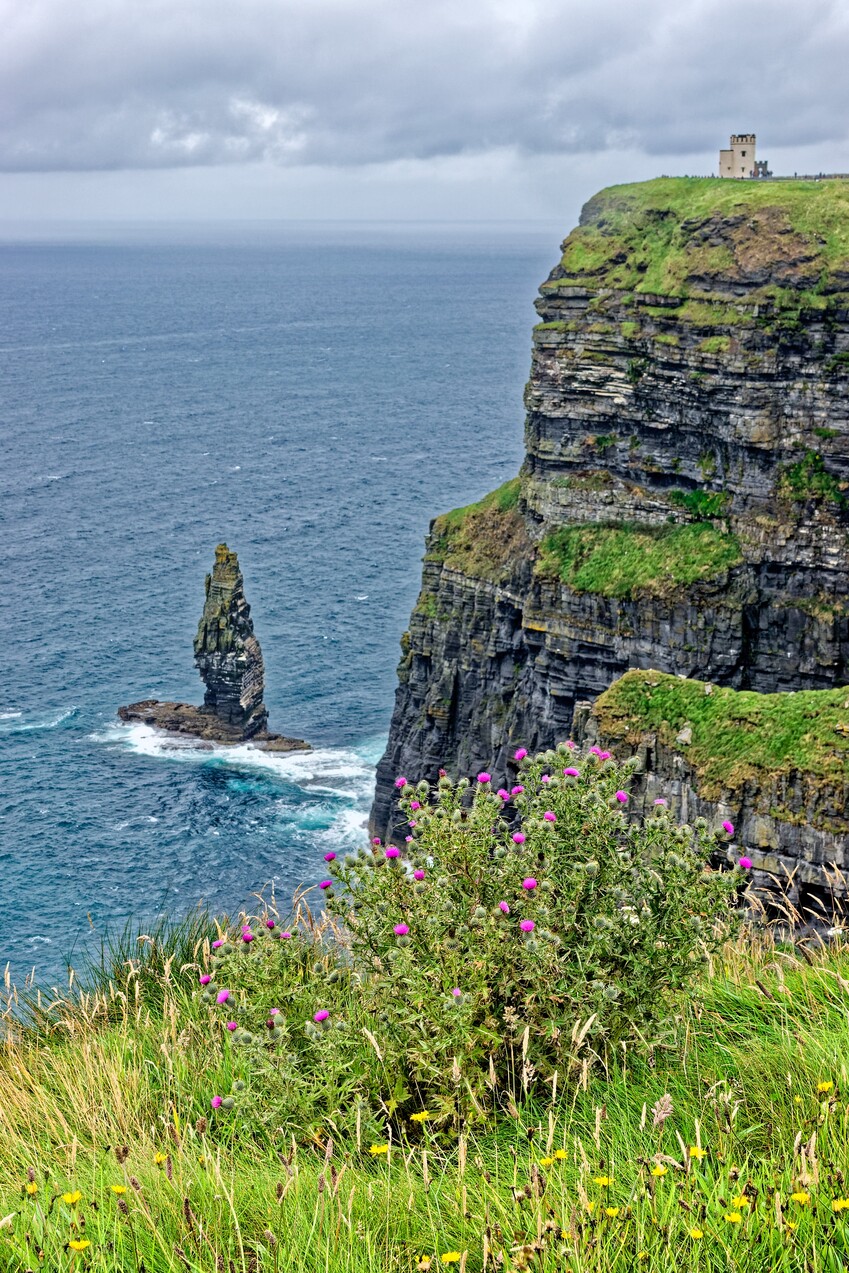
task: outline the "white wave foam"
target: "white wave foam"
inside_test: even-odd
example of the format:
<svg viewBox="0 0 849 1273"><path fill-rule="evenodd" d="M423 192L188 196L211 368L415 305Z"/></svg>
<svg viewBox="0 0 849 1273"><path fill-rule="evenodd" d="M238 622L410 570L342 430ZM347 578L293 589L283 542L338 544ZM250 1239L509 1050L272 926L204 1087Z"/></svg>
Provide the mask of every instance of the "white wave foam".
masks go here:
<svg viewBox="0 0 849 1273"><path fill-rule="evenodd" d="M74 706L60 713L54 717L43 719L27 720L23 718L23 713L19 711L0 712L0 727L9 733L42 731L55 728L76 714L77 708Z"/></svg>
<svg viewBox="0 0 849 1273"><path fill-rule="evenodd" d="M374 786L374 766L369 757L349 748L318 748L308 752L277 753L267 752L248 743L234 746L222 746L192 738L169 734L142 723L111 725L102 732L91 736L93 741L123 745L139 755L191 764L216 764L239 769L253 769L276 775L280 779L310 793L353 802L363 807L370 801Z"/></svg>

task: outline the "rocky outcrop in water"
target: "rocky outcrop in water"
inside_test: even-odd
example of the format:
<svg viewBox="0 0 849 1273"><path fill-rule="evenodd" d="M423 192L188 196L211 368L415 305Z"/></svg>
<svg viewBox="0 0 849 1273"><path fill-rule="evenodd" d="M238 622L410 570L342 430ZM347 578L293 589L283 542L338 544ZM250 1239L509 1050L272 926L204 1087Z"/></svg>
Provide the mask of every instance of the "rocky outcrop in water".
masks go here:
<svg viewBox="0 0 849 1273"><path fill-rule="evenodd" d="M211 742L228 743L252 742L268 750L284 751L305 749L309 746L302 741L268 733L268 714L264 701L264 667L260 645L255 635L236 553L221 544L216 549L214 569L205 582L205 603L194 644L195 662L206 688L203 708L181 703L146 700L119 709L119 717L125 721L137 721L174 733L191 735Z"/></svg>
<svg viewBox="0 0 849 1273"><path fill-rule="evenodd" d="M508 778L514 747L546 748L569 735L577 702L594 700L630 668L649 669L759 693L829 689L849 681L849 183L741 183L663 180L606 191L589 202L540 293L526 403L526 456L520 477L473 506L435 519L428 537L420 595L404 638L389 744L380 764L372 823L379 835L392 826L394 776L433 779L440 765L465 774L483 768ZM805 861L812 851L800 826L785 818L781 854Z"/></svg>

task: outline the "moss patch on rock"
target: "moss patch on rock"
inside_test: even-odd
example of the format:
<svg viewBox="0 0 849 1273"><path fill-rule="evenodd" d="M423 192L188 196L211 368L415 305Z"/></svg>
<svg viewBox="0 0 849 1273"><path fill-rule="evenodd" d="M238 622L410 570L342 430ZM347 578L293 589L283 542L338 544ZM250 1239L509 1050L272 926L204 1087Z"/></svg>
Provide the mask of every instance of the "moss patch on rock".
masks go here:
<svg viewBox="0 0 849 1273"><path fill-rule="evenodd" d="M425 559L494 583L502 583L509 577L517 563L532 556L533 548L518 508L521 484L520 479L514 478L473 504L456 509L435 518L428 541Z"/></svg>
<svg viewBox="0 0 849 1273"><path fill-rule="evenodd" d="M560 579L574 590L624 598L640 595L660 595L702 579L715 578L743 559L737 538L706 521L657 529L648 527L589 525L560 528L543 538L535 571L538 576Z"/></svg>
<svg viewBox="0 0 849 1273"><path fill-rule="evenodd" d="M593 712L599 722L602 737L635 745L646 732L656 734L662 743L674 749L680 731L690 728L692 742L681 748L699 778L699 794L708 799L722 798L723 792L738 790L748 783L762 784L767 774L773 782L784 775L800 774L840 792L849 782L849 686L828 690L764 694L716 686L707 687L703 682L650 671L629 671L595 701ZM789 815L789 810L775 809L776 816Z"/></svg>

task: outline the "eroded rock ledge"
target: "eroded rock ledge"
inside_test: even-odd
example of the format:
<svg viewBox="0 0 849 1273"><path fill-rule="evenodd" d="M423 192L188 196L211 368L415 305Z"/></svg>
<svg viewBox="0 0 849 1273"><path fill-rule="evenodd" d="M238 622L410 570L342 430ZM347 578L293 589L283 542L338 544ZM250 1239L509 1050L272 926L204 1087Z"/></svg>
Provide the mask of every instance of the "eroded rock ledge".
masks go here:
<svg viewBox="0 0 849 1273"><path fill-rule="evenodd" d="M214 571L205 580L206 598L194 645L195 662L206 688L204 705L200 707L183 703L145 700L119 708L118 715L123 721L143 723L170 733L196 737L209 743L236 744L247 742L268 751L310 750L307 742L268 732L268 714L264 701L264 667L260 645L255 635L236 553L221 544L216 549Z"/></svg>

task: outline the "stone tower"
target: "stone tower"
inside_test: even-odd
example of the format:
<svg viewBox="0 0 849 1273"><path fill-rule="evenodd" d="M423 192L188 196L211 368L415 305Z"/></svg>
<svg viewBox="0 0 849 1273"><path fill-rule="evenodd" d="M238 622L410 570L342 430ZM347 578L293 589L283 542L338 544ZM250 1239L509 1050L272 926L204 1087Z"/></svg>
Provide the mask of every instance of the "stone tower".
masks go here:
<svg viewBox="0 0 849 1273"><path fill-rule="evenodd" d="M752 133L730 135L730 149L721 149L719 153L719 176L725 178L749 178L754 174L756 162L756 135Z"/></svg>
<svg viewBox="0 0 849 1273"><path fill-rule="evenodd" d="M194 660L206 688L203 712L214 715L246 739L265 729L268 715L263 699L264 685L264 666L260 646L254 632L237 557L224 543L216 548L214 568L211 575L206 576L206 600L194 644Z"/></svg>

